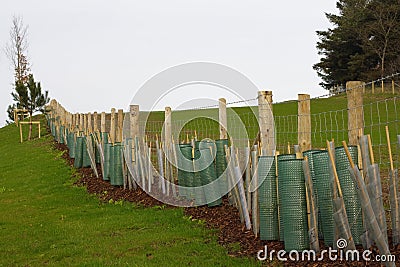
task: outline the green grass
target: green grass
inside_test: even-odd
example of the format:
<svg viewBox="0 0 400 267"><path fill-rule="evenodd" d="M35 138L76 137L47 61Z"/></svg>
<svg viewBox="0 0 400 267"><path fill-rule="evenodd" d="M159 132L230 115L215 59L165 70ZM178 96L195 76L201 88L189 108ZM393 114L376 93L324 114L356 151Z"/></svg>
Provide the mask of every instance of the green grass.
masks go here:
<svg viewBox="0 0 400 267"><path fill-rule="evenodd" d="M387 165L388 158L385 131L385 125L389 125L392 146L396 147L396 135L400 133L400 120L398 114L400 107L399 94L397 90L395 95L388 93L378 93L373 94L367 90L363 97L364 107L365 135L370 133L378 162ZM342 140L348 140L348 118L346 93L331 97L311 100L311 114L312 148L326 148L326 140L334 139L339 147ZM218 109L206 109L204 110L174 111L172 115L173 135L179 134L179 140L185 140L187 136L191 139L196 131L199 139L206 138L219 139L218 120ZM288 101L286 102L273 104L277 149L282 153L288 153L287 144L290 143L293 152L293 145L298 143L297 101ZM250 140L254 140L258 132L257 118L258 112L258 107L235 107L228 110L228 131L237 136L245 136L238 127L241 123L231 115L236 113L245 126L247 135ZM153 112L149 117L146 132L150 140L154 142L156 138L156 134L160 135L164 116L163 112ZM395 148L393 154L398 154ZM215 119L207 119L206 116Z"/></svg>
<svg viewBox="0 0 400 267"><path fill-rule="evenodd" d="M19 143L19 130L13 124L0 129L0 259L0 266L152 266L250 266L259 264L254 260L243 258L234 258L227 255L227 251L216 242L216 231L207 230L203 224L185 217L181 208L171 209L164 209L160 207L145 208L127 202L101 203L96 196L86 194L85 188L73 186L75 171L68 166L61 157L63 152L52 149L52 138L48 135L40 139Z"/></svg>

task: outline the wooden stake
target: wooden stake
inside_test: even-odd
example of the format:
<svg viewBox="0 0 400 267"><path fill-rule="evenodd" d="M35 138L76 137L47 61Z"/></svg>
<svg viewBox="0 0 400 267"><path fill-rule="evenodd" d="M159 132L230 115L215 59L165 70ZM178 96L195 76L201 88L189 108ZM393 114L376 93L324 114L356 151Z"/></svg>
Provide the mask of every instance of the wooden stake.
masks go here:
<svg viewBox="0 0 400 267"><path fill-rule="evenodd" d="M220 139L226 139L228 138L227 131L227 120L226 103L226 99L224 98L220 98L219 101L219 123Z"/></svg>
<svg viewBox="0 0 400 267"><path fill-rule="evenodd" d="M385 126L386 135L388 146L388 151L390 163L391 171L395 170L394 169L392 154L391 150L391 146L390 139L389 130L388 126Z"/></svg>
<svg viewBox="0 0 400 267"><path fill-rule="evenodd" d="M99 113L95 112L93 114L93 130L96 134L98 131L98 114Z"/></svg>
<svg viewBox="0 0 400 267"><path fill-rule="evenodd" d="M392 87L392 94L395 94L395 84L394 80L391 81Z"/></svg>
<svg viewBox="0 0 400 267"><path fill-rule="evenodd" d="M327 142L327 147L330 160L332 167L335 180L339 194L339 197L343 197L342 191L341 189L340 182L338 177L336 168L335 163L333 159L333 156L329 141L327 139L326 144Z"/></svg>
<svg viewBox="0 0 400 267"><path fill-rule="evenodd" d="M349 161L350 165L352 169L356 166L355 165L352 158L350 153L346 142L344 141L342 141L343 146L345 150L345 152Z"/></svg>
<svg viewBox="0 0 400 267"><path fill-rule="evenodd" d="M22 124L19 124L20 136L20 142L22 143L23 142L22 129Z"/></svg>
<svg viewBox="0 0 400 267"><path fill-rule="evenodd" d="M101 126L100 131L103 133L107 132L106 131L106 114L107 113L103 112L101 114L101 124L100 128Z"/></svg>
<svg viewBox="0 0 400 267"><path fill-rule="evenodd" d="M92 133L92 117L90 111L87 115L87 130L88 134Z"/></svg>
<svg viewBox="0 0 400 267"><path fill-rule="evenodd" d="M111 111L111 117L110 134L110 139L112 140L109 140L111 144L114 144L116 140L115 136L116 132L116 128L115 121L116 120L115 115L115 110L116 112L115 108L112 108Z"/></svg>
<svg viewBox="0 0 400 267"><path fill-rule="evenodd" d="M374 94L375 88L375 83L373 80L372 85L372 94Z"/></svg>
<svg viewBox="0 0 400 267"><path fill-rule="evenodd" d="M119 143L122 142L123 134L123 124L124 116L123 109L119 109L118 112L118 117L117 115L118 122L117 126L116 141L117 142Z"/></svg>
<svg viewBox="0 0 400 267"><path fill-rule="evenodd" d="M374 156L372 144L370 135L369 134L367 135L368 141L369 150L370 156L371 164L372 166L375 162L374 161Z"/></svg>

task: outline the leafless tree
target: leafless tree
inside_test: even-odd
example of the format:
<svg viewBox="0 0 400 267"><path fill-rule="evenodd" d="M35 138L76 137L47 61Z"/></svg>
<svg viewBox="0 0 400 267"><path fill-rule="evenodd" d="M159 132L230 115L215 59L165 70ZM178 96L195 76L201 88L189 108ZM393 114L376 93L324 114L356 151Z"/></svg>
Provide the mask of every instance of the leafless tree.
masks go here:
<svg viewBox="0 0 400 267"><path fill-rule="evenodd" d="M15 72L15 81L26 83L28 79L30 68L27 56L28 45L27 34L28 30L28 26L25 25L21 16L14 16L12 22L12 26L10 30L10 39L5 48L5 54L9 59Z"/></svg>
<svg viewBox="0 0 400 267"><path fill-rule="evenodd" d="M376 0L371 7L371 16L363 29L361 29L361 35L363 44L366 49L375 53L379 59L379 66L376 67L380 69L381 78L386 74L387 61L388 56L396 55L400 50L398 47L399 23L400 12L399 3L388 4L384 4Z"/></svg>

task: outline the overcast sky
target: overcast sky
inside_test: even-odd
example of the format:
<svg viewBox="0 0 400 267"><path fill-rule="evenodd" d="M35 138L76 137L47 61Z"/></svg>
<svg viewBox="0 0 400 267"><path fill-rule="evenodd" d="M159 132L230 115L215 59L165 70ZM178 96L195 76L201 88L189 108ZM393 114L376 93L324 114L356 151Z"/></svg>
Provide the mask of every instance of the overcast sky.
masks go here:
<svg viewBox="0 0 400 267"><path fill-rule="evenodd" d="M320 80L311 66L318 61L316 46L317 38L315 31L327 29L330 25L325 17L324 12L335 12L335 0L286 1L244 0L239 1L225 0L131 0L103 1L95 0L43 1L2 0L0 12L0 44L2 51L9 39L9 33L13 15L21 15L28 26L29 57L36 80L41 81L43 89L49 90L50 96L56 99L72 112L108 111L112 108L127 108L136 90L149 78L168 67L191 61L208 61L227 65L248 76L260 90L273 90L274 101L297 98L297 93L308 93L315 97L326 92L318 86ZM3 50L0 54L0 126L5 123L7 106L11 103L13 72ZM225 97L198 89L197 96L191 93L190 97ZM258 92L248 92L248 96L255 97ZM228 102L234 100L226 97Z"/></svg>

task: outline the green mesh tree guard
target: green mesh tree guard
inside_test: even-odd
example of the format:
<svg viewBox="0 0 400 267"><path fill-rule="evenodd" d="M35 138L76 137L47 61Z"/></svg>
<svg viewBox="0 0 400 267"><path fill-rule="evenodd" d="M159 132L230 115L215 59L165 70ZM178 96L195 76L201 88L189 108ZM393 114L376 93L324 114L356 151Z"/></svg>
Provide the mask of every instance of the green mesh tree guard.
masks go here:
<svg viewBox="0 0 400 267"><path fill-rule="evenodd" d="M64 144L64 136L65 126L60 126L59 131L59 140L58 140L60 144Z"/></svg>
<svg viewBox="0 0 400 267"><path fill-rule="evenodd" d="M68 140L69 156L71 158L75 158L75 139L74 132L73 134L72 132L68 134Z"/></svg>
<svg viewBox="0 0 400 267"><path fill-rule="evenodd" d="M278 173L278 206L279 224L279 234L280 238L279 239L280 241L284 241L284 229L283 218L281 212L281 204L282 202L280 192L282 189L280 188L279 179L279 171ZM277 156L278 164L278 168L279 166L279 162L283 160L292 159L296 159L296 155L294 154L283 154Z"/></svg>
<svg viewBox="0 0 400 267"><path fill-rule="evenodd" d="M83 157L83 144L84 140L83 137L77 137L76 139L75 148L75 152L74 167L76 168L80 168L82 167Z"/></svg>
<svg viewBox="0 0 400 267"><path fill-rule="evenodd" d="M57 143L59 140L59 131L57 129L55 125L54 126L54 139Z"/></svg>
<svg viewBox="0 0 400 267"><path fill-rule="evenodd" d="M275 157L260 156L258 160L258 181L263 181L258 189L259 214L260 226L260 240L278 240L279 238L278 208L277 191L275 161Z"/></svg>
<svg viewBox="0 0 400 267"><path fill-rule="evenodd" d="M113 152L113 164L111 167L113 170L113 178L110 179L110 184L115 186L119 186L123 185L123 173L122 166L123 168L122 161L122 151L123 147L121 143L115 143L112 150Z"/></svg>
<svg viewBox="0 0 400 267"><path fill-rule="evenodd" d="M180 186L182 186L179 191L179 195L187 198L190 199L195 197L194 194L191 194L189 189L183 187L191 187L192 185L193 177L194 173L193 172L192 153L192 149L191 145L187 144L179 144L177 147L177 151L178 165L182 168L178 168L178 182ZM179 153L178 148L182 154L182 156L179 155ZM186 160L183 159L188 159Z"/></svg>
<svg viewBox="0 0 400 267"><path fill-rule="evenodd" d="M100 151L98 149L96 141L96 136L98 136L94 133L91 134L91 135L93 147L94 147L95 157L95 162L98 164L100 164Z"/></svg>
<svg viewBox="0 0 400 267"><path fill-rule="evenodd" d="M319 224L320 228L322 229L323 237L325 244L329 246L333 246L335 235L335 227L333 215L334 210L333 207L333 199L330 181L329 156L327 151L321 151L312 154L312 162L314 171L315 179L315 187L317 191L318 200L319 206L319 210L321 217L321 224Z"/></svg>
<svg viewBox="0 0 400 267"><path fill-rule="evenodd" d="M194 167L194 186L196 187L195 192L195 202L197 205L201 205L207 202L206 201L203 185L204 185L204 181L202 179L200 172L200 163L198 159L200 158L201 154L199 149L195 149L194 152L194 163L193 161Z"/></svg>
<svg viewBox="0 0 400 267"><path fill-rule="evenodd" d="M336 167L342 191L348 220L353 238L356 245L361 244L361 236L364 232L364 228L362 218L361 204L357 195L357 186L351 177L349 169L350 165L349 161L345 152L344 147L337 147L335 150ZM353 162L358 163L358 150L357 146L349 146L349 151L353 160Z"/></svg>
<svg viewBox="0 0 400 267"><path fill-rule="evenodd" d="M198 161L201 169L200 173L204 185L212 183L216 178L216 172L214 160L209 148L205 147L204 149L200 149L201 156ZM204 194L209 207L217 206L222 204L222 201L220 197L219 187L214 182L214 186L205 190ZM202 147L200 144L200 148Z"/></svg>
<svg viewBox="0 0 400 267"><path fill-rule="evenodd" d="M90 137L85 137L87 136L83 137L82 160L82 167L90 167L91 165L91 163L88 151L87 152L87 147L86 138L91 138Z"/></svg>
<svg viewBox="0 0 400 267"><path fill-rule="evenodd" d="M104 175L103 180L108 181L110 178L110 168L111 148L111 144L107 143L105 143L104 146Z"/></svg>
<svg viewBox="0 0 400 267"><path fill-rule="evenodd" d="M218 182L219 191L221 195L221 197L226 194L229 190L228 185L228 179L226 173L224 173L227 168L227 163L226 159L225 146L228 146L228 140L226 139L215 140L216 150L216 155L215 159L216 173L217 179L219 179Z"/></svg>
<svg viewBox="0 0 400 267"><path fill-rule="evenodd" d="M305 180L303 171L302 160L298 159L290 159L286 160L282 160L278 162L278 168L280 189L279 193L281 196L282 201L281 206L281 211L283 219L284 229L284 240L285 250L288 251L294 250L301 251L309 248L308 226L307 217L307 206L306 197Z"/></svg>
<svg viewBox="0 0 400 267"><path fill-rule="evenodd" d="M110 184L113 184L115 180L115 167L114 169L115 161L115 146L111 144L110 149L110 153L109 170L109 174Z"/></svg>
<svg viewBox="0 0 400 267"><path fill-rule="evenodd" d="M52 136L55 137L55 118L50 118L52 119L48 120L49 125L51 133Z"/></svg>
<svg viewBox="0 0 400 267"><path fill-rule="evenodd" d="M315 204L318 210L318 233L319 239L323 239L323 236L322 227L319 227L322 223L321 213L320 213L318 201L318 195L316 183L316 178L314 169L313 154L316 153L320 152L322 150L310 150L303 152L303 156L308 158L308 163L310 171L311 179L312 177L313 188L315 199Z"/></svg>

